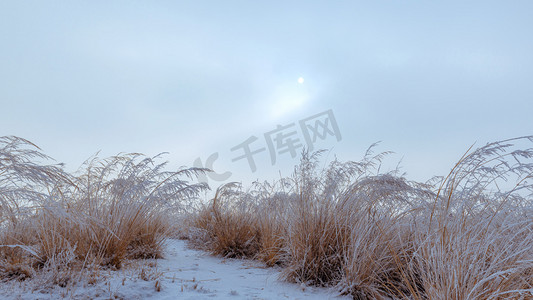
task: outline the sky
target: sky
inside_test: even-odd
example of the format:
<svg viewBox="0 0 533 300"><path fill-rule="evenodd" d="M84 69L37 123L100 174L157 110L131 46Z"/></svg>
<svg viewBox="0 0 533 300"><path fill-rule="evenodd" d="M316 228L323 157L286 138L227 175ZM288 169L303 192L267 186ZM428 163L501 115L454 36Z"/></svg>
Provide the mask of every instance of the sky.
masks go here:
<svg viewBox="0 0 533 300"><path fill-rule="evenodd" d="M0 1L0 136L13 135L25 138L40 146L44 152L73 171L98 150L102 158L124 152L139 152L151 156L164 152L170 168L207 164L218 173L206 179L215 188L225 180L246 182L289 175L303 146L327 150L324 159L359 160L370 145L380 141L376 151L395 151L383 168L394 168L399 161L409 179L424 181L435 175L445 175L472 144L477 147L493 141L533 134L532 112L533 78L533 1L149 1ZM245 143L253 154L255 172L245 154Z"/></svg>

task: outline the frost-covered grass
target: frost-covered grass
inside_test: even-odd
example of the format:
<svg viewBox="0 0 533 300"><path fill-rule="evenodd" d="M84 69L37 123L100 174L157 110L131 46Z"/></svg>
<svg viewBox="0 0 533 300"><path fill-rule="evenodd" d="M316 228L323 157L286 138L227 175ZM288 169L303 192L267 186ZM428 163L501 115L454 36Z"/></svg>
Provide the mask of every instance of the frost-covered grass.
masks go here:
<svg viewBox="0 0 533 300"><path fill-rule="evenodd" d="M528 299L533 297L533 191L532 186L533 160L532 137L523 137L489 144L474 151L469 150L446 177L436 177L424 184L409 181L396 171L385 173L379 172L380 163L388 153L374 154L372 146L360 162L332 162L326 169L319 168L319 153L302 153L301 162L292 176L273 183L258 183L246 192L234 184L219 188L214 199L197 213L190 221L189 235L192 242L216 254L232 257L245 257L259 259L270 265L282 265L285 279L311 285L334 286L340 291L359 299L503 299Z"/></svg>
<svg viewBox="0 0 533 300"><path fill-rule="evenodd" d="M152 158L133 153L103 159L96 156L88 160L76 174L68 174L29 141L15 137L0 137L0 284L32 281L30 285L50 290L65 287L66 295L73 295L82 282L84 286L102 283L102 274L133 264L134 259L160 258L166 238L177 235L176 220L183 220L186 235L192 244L224 257L251 258L282 269L282 278L305 285L328 286L356 299L528 299L533 297L533 161L532 137L522 137L493 143L467 152L445 177L436 177L424 183L410 181L398 171L380 172L381 163L389 153L375 153L375 146L370 147L363 159L356 162L340 162L336 160L321 169L320 152L302 152L301 161L291 176L272 183L256 183L246 191L237 184L229 184L219 187L214 198L205 206L198 208L198 195L207 186L188 182L206 169L191 168L168 172L158 156ZM153 278L155 290L161 289L162 275L148 277L144 268L139 268L138 275L123 278Z"/></svg>
<svg viewBox="0 0 533 300"><path fill-rule="evenodd" d="M164 171L165 163L158 163L159 157L149 158L139 154L123 154L105 159L94 157L87 161L75 175L66 174L59 165L46 164L51 160L29 141L15 137L1 137L0 142L0 281L11 280L24 280L31 277L46 279L46 284L67 286L88 270L93 270L103 267L119 269L125 259L146 258L156 258L160 256L162 243L169 236L173 217L207 187L201 184L190 184L186 179L192 179L205 170L196 168L184 169L174 172Z"/></svg>

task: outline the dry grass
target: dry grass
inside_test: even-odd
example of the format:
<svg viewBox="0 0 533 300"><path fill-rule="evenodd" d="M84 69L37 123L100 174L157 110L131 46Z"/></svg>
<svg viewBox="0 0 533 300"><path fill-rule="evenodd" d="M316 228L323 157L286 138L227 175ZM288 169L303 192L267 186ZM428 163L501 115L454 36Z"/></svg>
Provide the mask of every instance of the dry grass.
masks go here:
<svg viewBox="0 0 533 300"><path fill-rule="evenodd" d="M320 153L302 153L302 158L293 175L273 184L262 183L245 192L233 186L222 187L210 204L192 217L191 232L201 232L202 243L214 253L229 256L244 256L259 259L270 265L282 265L286 280L314 285L333 286L356 299L527 299L533 297L533 216L531 175L533 171L533 149L529 146L533 137L524 137L489 144L474 151L468 151L446 178L435 178L424 184L408 181L396 172L380 173L379 167L387 152L374 155L372 146L361 161L342 163L335 161L323 170L318 167Z"/></svg>
<svg viewBox="0 0 533 300"><path fill-rule="evenodd" d="M254 215L253 210L254 203L245 199L243 193L238 190L236 184L228 184L217 189L215 196L209 204L203 208L199 215L195 218L193 226L201 231L202 235L197 244L204 244L211 251L215 254L227 257L252 257L256 254L258 249L259 237L257 229L257 223L253 219Z"/></svg>
<svg viewBox="0 0 533 300"><path fill-rule="evenodd" d="M356 299L529 299L533 297L533 150L530 145L533 137L524 137L493 143L467 152L446 177L433 179L423 184L407 180L396 171L380 173L380 164L388 153L373 154L374 144L360 162L332 162L325 168L319 168L320 153L304 153L292 176L273 183L256 183L247 191L235 183L220 187L211 201L184 220L186 228L177 234L189 236L192 242L217 255L260 259L269 266L280 265L287 280L311 285L332 286ZM204 186L191 184L186 179L192 179L205 169L184 169L174 172L165 171L165 164L157 163L159 157L148 158L138 154L123 154L105 159L93 157L74 175L65 173L60 165L55 165L31 142L15 137L1 137L0 142L0 281L15 281L37 276L42 285L69 286L84 276L96 277L100 268L120 268L127 259L160 257L162 241L176 231L175 220L190 208Z"/></svg>
<svg viewBox="0 0 533 300"><path fill-rule="evenodd" d="M532 195L531 176L533 172L533 149L512 149L515 143L533 140L532 136L492 143L465 155L443 181L432 204L415 228L417 249L411 263L411 274L415 269L419 276L419 284L423 293L417 293L433 299L524 299L533 297L533 218L531 214ZM509 190L502 190L501 185L509 185Z"/></svg>
<svg viewBox="0 0 533 300"><path fill-rule="evenodd" d="M105 159L93 157L82 166L76 175L66 174L59 165L46 165L36 160L49 160L36 146L25 140L14 137L2 137L0 141L0 270L0 280L23 279L44 271L61 268L80 270L90 266L104 266L119 269L125 259L161 257L162 243L168 236L173 215L179 212L187 202L195 198L207 186L200 184L188 184L187 178L192 179L205 169L182 169L175 172L164 171L165 163L158 163L159 157L150 158L137 154L123 154ZM61 286L66 279L56 280Z"/></svg>

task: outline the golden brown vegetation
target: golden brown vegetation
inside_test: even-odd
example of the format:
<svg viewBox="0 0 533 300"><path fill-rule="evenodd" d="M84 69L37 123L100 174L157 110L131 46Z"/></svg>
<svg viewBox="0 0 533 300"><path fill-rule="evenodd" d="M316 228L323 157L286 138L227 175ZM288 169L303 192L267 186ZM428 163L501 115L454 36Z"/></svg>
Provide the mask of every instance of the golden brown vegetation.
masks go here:
<svg viewBox="0 0 533 300"><path fill-rule="evenodd" d="M318 167L318 153L303 152L301 162L292 176L273 184L263 183L245 191L234 185L221 186L213 200L196 214L190 224L191 241L202 244L215 254L233 257L247 257L259 259L270 265L281 265L286 279L311 285L333 286L357 299L525 299L533 297L533 216L531 175L533 171L533 148L514 149L514 144L533 142L532 136L488 144L464 155L447 177L434 179L424 184L408 181L396 172L379 173L379 166L386 153L374 155L371 147L362 161L342 163L335 161L322 171Z"/></svg>
<svg viewBox="0 0 533 300"><path fill-rule="evenodd" d="M184 169L174 172L164 171L165 163L157 163L158 157L148 158L138 154L124 154L104 159L94 157L86 162L76 175L69 175L58 165L41 165L37 160L49 160L36 146L25 140L14 137L2 137L0 141L0 280L25 279L44 270L68 270L104 266L119 269L126 258L156 258L161 256L162 243L168 236L173 215L183 208L187 201L194 199L206 186L199 184L190 184L182 178L193 178L205 169Z"/></svg>

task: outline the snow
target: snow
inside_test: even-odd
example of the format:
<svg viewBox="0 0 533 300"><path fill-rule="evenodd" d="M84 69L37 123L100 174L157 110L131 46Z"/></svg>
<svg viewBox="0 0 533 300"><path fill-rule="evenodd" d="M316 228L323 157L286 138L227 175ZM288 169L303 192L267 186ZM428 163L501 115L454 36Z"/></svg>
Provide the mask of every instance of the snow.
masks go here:
<svg viewBox="0 0 533 300"><path fill-rule="evenodd" d="M276 268L266 268L261 263L249 260L227 259L211 256L205 252L189 249L183 240L169 239L165 246L165 258L154 260L136 261L117 271L103 271L99 275L97 281L90 284L81 282L72 287L63 288L56 286L52 288L33 286L27 283L9 282L0 285L0 299L56 299L60 298L87 299L351 299L346 296L340 296L333 290L324 288L308 287L278 280L280 270Z"/></svg>

